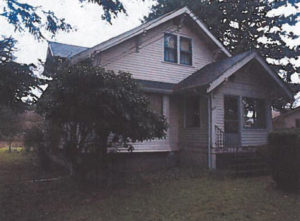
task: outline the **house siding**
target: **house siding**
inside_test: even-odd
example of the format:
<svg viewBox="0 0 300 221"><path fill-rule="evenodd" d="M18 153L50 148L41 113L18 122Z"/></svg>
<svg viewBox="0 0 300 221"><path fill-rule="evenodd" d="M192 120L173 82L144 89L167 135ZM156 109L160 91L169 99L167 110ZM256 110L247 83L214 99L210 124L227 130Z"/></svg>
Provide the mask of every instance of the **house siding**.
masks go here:
<svg viewBox="0 0 300 221"><path fill-rule="evenodd" d="M278 117L281 119L274 119L273 123L274 127L274 128L278 129L283 128L296 128L296 120L300 119L300 109L292 113L287 113L287 115L286 116Z"/></svg>
<svg viewBox="0 0 300 221"><path fill-rule="evenodd" d="M97 58L96 64L101 66L109 70L113 70L117 72L121 70L132 74L133 78L138 79L155 81L173 83L177 83L207 64L213 62L213 54L206 45L205 42L200 39L199 35L195 33L185 26L178 30L178 29L171 21L163 24L140 36L140 39L131 39L107 50L101 53ZM193 65L191 66L169 63L164 61L164 33L171 33L181 35L192 39L193 51ZM139 48L137 53L136 42L139 41Z"/></svg>
<svg viewBox="0 0 300 221"><path fill-rule="evenodd" d="M116 72L123 71L131 73L133 78L137 79L171 83L177 83L184 79L207 64L213 62L213 54L204 41L202 41L200 36L185 26L179 29L171 21L163 24L142 35L138 38L130 39L99 54L95 57L94 64L101 66L108 70L112 70ZM178 150L185 141L185 146L192 147L206 146L208 138L207 135L207 127L203 128L185 129L179 124L180 116L183 114L180 109L180 101L174 96L164 95L164 115L167 117L169 125L166 138L142 142L134 144L135 151L171 151ZM171 33L192 39L193 57L192 55L193 62L192 66L183 65L164 62L164 33ZM139 42L139 47L137 48L137 42Z"/></svg>
<svg viewBox="0 0 300 221"><path fill-rule="evenodd" d="M224 132L224 95L232 95L239 96L240 101L242 97L249 97L265 99L266 103L266 120L267 124L265 129L245 129L243 126L243 120L241 117L241 146L254 146L263 145L267 143L267 136L272 127L271 118L270 90L268 86L261 83L257 77L258 73L251 73L251 71L246 71L242 69L235 74L236 78L232 81L226 81L213 92L212 97L212 139L213 141L212 146L215 147L215 125L222 129ZM240 112L243 113L243 108L240 104Z"/></svg>

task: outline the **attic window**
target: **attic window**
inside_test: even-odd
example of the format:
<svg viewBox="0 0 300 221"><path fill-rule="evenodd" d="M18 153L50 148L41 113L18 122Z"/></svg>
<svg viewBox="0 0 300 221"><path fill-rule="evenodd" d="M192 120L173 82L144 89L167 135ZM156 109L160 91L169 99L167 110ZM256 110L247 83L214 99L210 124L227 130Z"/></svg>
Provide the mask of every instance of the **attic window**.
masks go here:
<svg viewBox="0 0 300 221"><path fill-rule="evenodd" d="M192 65L192 43L191 39L183 37L180 37L180 64L188 65Z"/></svg>
<svg viewBox="0 0 300 221"><path fill-rule="evenodd" d="M177 36L175 35L169 34L165 34L164 37L164 60L168 62L177 63Z"/></svg>

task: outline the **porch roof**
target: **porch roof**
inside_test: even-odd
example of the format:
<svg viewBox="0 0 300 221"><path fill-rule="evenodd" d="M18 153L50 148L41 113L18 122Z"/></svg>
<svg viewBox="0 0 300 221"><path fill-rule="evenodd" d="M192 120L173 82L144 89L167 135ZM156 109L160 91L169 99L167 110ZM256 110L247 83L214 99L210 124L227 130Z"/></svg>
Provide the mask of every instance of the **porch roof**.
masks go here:
<svg viewBox="0 0 300 221"><path fill-rule="evenodd" d="M136 79L137 82L142 86L144 91L153 92L159 93L170 94L173 92L173 89L176 84L170 83L161 82L145 80Z"/></svg>
<svg viewBox="0 0 300 221"><path fill-rule="evenodd" d="M256 59L260 64L269 76L271 76L273 80L277 83L284 92L288 98L293 99L292 93L290 89L277 74L272 71L271 69L265 62L258 54L257 52L253 51L249 51L242 53L222 60L208 64L188 77L177 84L174 89L177 91L181 91L196 88L205 87L209 93L222 83L230 76L250 62L251 60Z"/></svg>

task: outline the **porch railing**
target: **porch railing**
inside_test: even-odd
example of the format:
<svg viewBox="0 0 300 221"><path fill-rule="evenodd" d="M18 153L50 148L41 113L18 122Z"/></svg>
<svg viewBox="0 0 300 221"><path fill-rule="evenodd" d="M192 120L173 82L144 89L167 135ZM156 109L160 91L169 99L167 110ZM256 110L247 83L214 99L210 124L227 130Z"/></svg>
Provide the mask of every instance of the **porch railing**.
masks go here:
<svg viewBox="0 0 300 221"><path fill-rule="evenodd" d="M216 138L215 142L217 143L215 143L217 148L224 148L224 131L216 125L215 126L215 132Z"/></svg>

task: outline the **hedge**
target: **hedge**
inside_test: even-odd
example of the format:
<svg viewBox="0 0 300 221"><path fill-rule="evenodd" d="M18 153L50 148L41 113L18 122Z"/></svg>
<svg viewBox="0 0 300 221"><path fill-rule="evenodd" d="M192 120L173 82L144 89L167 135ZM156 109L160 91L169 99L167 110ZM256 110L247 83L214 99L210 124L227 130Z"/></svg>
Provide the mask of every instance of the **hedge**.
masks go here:
<svg viewBox="0 0 300 221"><path fill-rule="evenodd" d="M270 154L270 161L272 173L272 177L277 184L279 188L292 191L296 190L300 190L300 129L282 129L280 130L276 130L270 133L268 137Z"/></svg>

